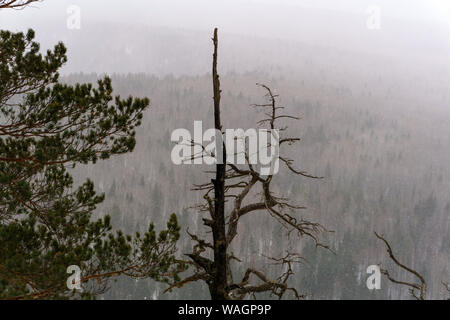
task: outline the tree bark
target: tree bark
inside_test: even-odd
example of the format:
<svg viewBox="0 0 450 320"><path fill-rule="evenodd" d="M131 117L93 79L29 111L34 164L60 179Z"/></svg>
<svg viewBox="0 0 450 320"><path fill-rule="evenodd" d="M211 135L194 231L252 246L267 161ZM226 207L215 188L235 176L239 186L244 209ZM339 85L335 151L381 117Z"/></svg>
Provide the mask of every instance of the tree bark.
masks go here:
<svg viewBox="0 0 450 320"><path fill-rule="evenodd" d="M225 226L225 183L226 161L226 152L224 143L221 139L222 143L222 162L216 164L216 178L212 180L214 187L214 212L212 230L213 235L214 257L213 269L214 273L213 281L209 284L210 293L213 300L228 300L227 287L227 246ZM218 41L217 28L215 27L213 40L214 48L212 74L213 78L214 110L215 129L222 132L222 128L220 116L220 105L221 93L219 76L217 70L217 61Z"/></svg>

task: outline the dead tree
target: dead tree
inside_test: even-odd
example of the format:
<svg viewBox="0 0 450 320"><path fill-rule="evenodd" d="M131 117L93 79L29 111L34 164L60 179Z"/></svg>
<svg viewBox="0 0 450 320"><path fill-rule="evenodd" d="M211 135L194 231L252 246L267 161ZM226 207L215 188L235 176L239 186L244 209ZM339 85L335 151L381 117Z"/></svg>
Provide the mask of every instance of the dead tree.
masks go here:
<svg viewBox="0 0 450 320"><path fill-rule="evenodd" d="M222 163L216 164L216 178L211 181L214 189L214 211L211 212L212 216L211 226L213 235L214 260L212 274L214 279L210 283L210 290L212 299L217 300L221 300L226 299L227 295L226 291L227 267L228 266L226 254L227 250L227 246L225 228L225 199L226 151L223 144ZM213 65L212 73L213 75L214 113L214 121L216 130L222 131L222 127L220 115L220 105L221 93L219 76L217 70L217 58L218 42L217 27L214 31L213 44L214 44Z"/></svg>
<svg viewBox="0 0 450 320"><path fill-rule="evenodd" d="M279 257L266 257L274 264L280 266L281 274L277 279L271 279L260 270L248 268L241 280L234 280L231 261L242 262L230 252L230 246L238 235L238 226L244 218L256 218L256 212L269 214L285 228L288 234L295 233L301 237L305 236L311 238L317 246L328 248L320 239L322 234L329 231L320 224L296 217L291 212L305 207L290 203L288 199L274 194L271 187L274 179L274 174L262 175L250 160L249 148L245 148L244 155L246 160L244 166L226 162L227 152L223 139L224 132L221 121L220 104L220 83L217 69L218 41L217 29L215 29L213 40L214 47L212 73L215 128L221 133L215 144L222 144L223 149L221 154L216 156L222 159L222 164L216 163L215 178L206 184L195 185L194 190L204 192L205 203L195 207L204 216L203 223L212 233L212 240L202 238L197 234L188 233L194 243L192 252L186 255L191 259L183 262L193 268L193 274L175 283L165 291L168 291L175 287L181 287L188 283L201 280L206 282L212 299L226 300L231 299L242 299L263 292L269 293L281 299L288 291L297 299L305 297L287 283L294 273L292 265L303 262L303 258L297 252L287 252ZM280 132L278 147L290 146L301 139L284 135L288 127L279 127L278 123L283 120L299 120L299 118L281 113L284 108L277 105L277 96L267 85L257 84L266 91L267 103L253 105L254 108L262 109L266 117L257 123L266 128L270 134ZM293 174L309 178L321 179L295 168L292 160L280 154L279 162ZM259 187L260 201L252 201L250 194L255 194ZM203 146L201 154L194 155L201 157L209 155ZM272 147L268 142L267 148Z"/></svg>

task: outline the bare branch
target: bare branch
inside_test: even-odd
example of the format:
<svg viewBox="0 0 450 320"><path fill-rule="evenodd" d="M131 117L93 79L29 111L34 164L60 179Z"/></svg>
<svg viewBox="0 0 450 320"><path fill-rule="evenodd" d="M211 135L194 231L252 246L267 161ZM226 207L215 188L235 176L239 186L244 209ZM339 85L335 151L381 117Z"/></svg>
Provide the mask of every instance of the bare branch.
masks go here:
<svg viewBox="0 0 450 320"><path fill-rule="evenodd" d="M42 1L40 0L0 0L0 9L22 9L26 6L32 3Z"/></svg>
<svg viewBox="0 0 450 320"><path fill-rule="evenodd" d="M234 282L230 261L242 262L239 258L228 252L234 239L238 236L238 227L242 217L253 218L256 212L268 214L283 226L287 231L287 237L292 231L301 237L306 236L313 240L317 246L332 250L321 242L321 234L330 231L318 223L295 217L288 212L306 208L292 203L287 198L275 195L272 191L271 184L274 179L273 174L261 175L255 164L250 162L250 149L244 138L244 148L238 154L245 157L245 163L238 165L226 162L226 152L225 145L222 146L223 154L222 164L216 164L215 171L209 172L216 175L210 182L195 185L193 190L205 192L204 197L205 203L195 207L202 214L209 213L209 217L203 217L204 224L211 229L212 239L206 240L188 232L194 243L192 253L187 254L196 270L193 275L188 277L177 285L171 287L184 285L193 281L201 280L207 282L212 299L243 299L256 294L265 292L274 295L280 299L288 292L293 294L296 299L305 298L296 289L289 286L288 281L294 273L293 264L305 262L298 254L289 253L280 258L269 258L273 265L278 266L282 271L280 276L273 280L268 278L262 271L252 268L248 268L241 282ZM279 121L300 120L296 116L280 113L285 108L277 105L277 95L267 86L263 84L256 84L265 90L268 102L251 106L264 109L265 118L257 122L258 125L264 125L271 134L278 134L287 130L287 126L278 126ZM216 130L222 131L220 108L220 84L217 72L217 30L215 30L213 41L214 45L213 64L214 121ZM299 170L294 169L292 160L283 156L279 158L291 173L310 178L320 178ZM296 137L287 136L276 139L280 146L290 146L301 140ZM230 207L230 212L225 212L226 198ZM202 147L203 151L195 157L202 156L206 150ZM273 147L268 143L267 148ZM210 195L214 191L214 198ZM211 259L206 258L208 253Z"/></svg>
<svg viewBox="0 0 450 320"><path fill-rule="evenodd" d="M386 275L389 280L394 283L410 287L410 294L415 298L419 300L425 300L426 296L426 283L423 276L419 273L411 268L399 262L399 261L395 256L390 245L386 239L378 234L379 233L374 232L375 236L379 239L383 241L385 245L390 258L396 265L417 277L420 283L421 284L412 283L404 281L400 281L392 278L387 270L382 269L381 272ZM419 290L419 295L416 294L415 290Z"/></svg>

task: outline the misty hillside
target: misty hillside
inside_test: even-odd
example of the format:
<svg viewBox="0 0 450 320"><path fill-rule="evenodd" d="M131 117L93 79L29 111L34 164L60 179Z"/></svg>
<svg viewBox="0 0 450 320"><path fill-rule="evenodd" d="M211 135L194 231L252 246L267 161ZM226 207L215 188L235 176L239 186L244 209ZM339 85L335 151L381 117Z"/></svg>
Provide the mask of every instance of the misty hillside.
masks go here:
<svg viewBox="0 0 450 320"><path fill-rule="evenodd" d="M268 212L259 209L251 218L243 217L229 253L241 258L242 263L230 262L234 277L242 277L247 266L260 269L271 279L277 279L280 269L270 263L266 256L280 257L287 252L298 252L305 260L294 266L295 275L288 282L308 299L411 299L407 288L391 283L383 276L380 290L367 290L367 266L382 264L395 278L411 281L411 276L393 263L374 231L388 239L397 258L427 278L427 298L444 300L448 294L441 282L448 281L450 252L450 27L444 13L438 16L438 9L446 8L450 18L450 6L408 1L397 7L387 0L375 1L383 11L380 30L368 30L366 8L374 1L348 0L340 8L334 0L308 1L285 1L257 0L217 2L194 0L195 6L182 0L138 2L130 0L125 7L107 1L79 1L81 28L68 28L68 1L45 0L41 7L0 15L1 28L21 32L33 27L42 52L62 41L67 48L68 62L60 69L61 81L69 84L95 82L106 75L111 76L115 95L151 98L137 133L135 151L94 164L78 165L71 170L78 185L89 178L106 198L94 211L95 218L110 215L115 229L123 229L128 233L143 232L152 220L160 230L173 212L177 214L182 231L177 258L192 251L191 233L210 240L196 205L204 201L202 192L192 190L194 185L212 181L211 167L204 165L175 165L171 159L171 133L180 127L193 131L194 121L203 121L203 131L214 126L211 72L212 53L211 30L219 25L219 70L222 94L221 115L224 128L255 128L264 115L250 105L265 103L265 92L256 83L265 84L274 91L287 114L298 116L301 120L283 119L290 135L302 139L288 151L296 167L322 179L294 176L282 166L271 185L276 196L285 197L306 208L294 214L296 218L319 223L328 229L324 240L330 250L315 245L311 238L289 234ZM166 293L164 284L151 280L134 280L120 275L101 299L208 299L211 295L205 282L196 282ZM252 189L246 200L263 201L263 191ZM272 298L266 293L258 293L256 298ZM232 205L230 201L225 204L228 213Z"/></svg>
<svg viewBox="0 0 450 320"><path fill-rule="evenodd" d="M373 230L384 234L391 242L399 257L430 279L429 291L432 298L442 298L444 293L440 283L448 273L450 193L450 153L446 147L450 144L449 115L427 106L423 101L374 78L361 81L357 79L335 82L332 73L317 74L312 67L304 73L292 73L285 77L275 76L268 72L255 72L222 75L224 126L231 128L252 128L259 117L248 105L263 101L263 92L255 86L255 82L266 83L280 95L280 102L292 114L301 115L302 121L290 125L291 132L303 138L292 156L301 169L325 177L322 181L293 177L282 171L275 177L277 190L309 208L300 214L321 223L335 232L328 235L328 240L337 255L314 246L309 239L282 238L284 232L274 220L264 215L242 228L232 251L242 255L250 264L271 271L262 254L276 255L287 248L296 248L309 261L298 268L298 277L293 280L300 290L315 299L408 298L408 293L401 288L382 282L382 290L372 293L365 288L366 265L382 263L390 266L382 244L373 236ZM184 230L195 231L201 226L201 217L189 207L201 201L201 193L190 190L193 184L208 181L209 176L196 166L174 166L170 159L171 148L170 133L178 127L193 130L193 120L203 120L205 125L212 125L212 106L210 76L158 77L139 74L112 77L118 93L151 97L151 105L138 132L137 148L134 152L94 166L78 169L79 178L88 177L97 181L97 188L106 193L106 201L97 212L111 214L115 224L133 232L152 220L163 222L172 211L179 215ZM162 296L164 286L140 282L121 281L106 296L117 298L208 298L207 293L198 297L198 283ZM77 75L64 77L67 82L95 81L96 75ZM431 101L448 101L446 96ZM188 252L191 248L187 245L180 252Z"/></svg>
<svg viewBox="0 0 450 320"><path fill-rule="evenodd" d="M351 94L366 90L364 101L380 109L379 103L372 103L381 97L385 98L384 105L390 110L411 104L406 99L418 102L417 109L409 109L413 113L420 113L426 110L445 110L450 100L449 86L450 80L450 66L447 58L450 54L450 43L441 40L446 31L434 25L418 24L396 20L383 20L386 26L378 32L372 33L364 28L354 28L360 22L357 16L312 10L312 17L302 30L296 27L291 38L284 35L280 37L270 37L263 33L257 36L241 35L224 32L221 36L219 61L221 73L263 72L275 77L284 77L294 72L301 83L314 82L318 90L347 91ZM61 69L64 75L78 72L104 74L144 73L157 76L200 76L210 72L211 44L209 32L184 29L138 25L103 23L85 23L80 30L56 29L45 25L35 29L44 49L50 47L62 40L68 48L69 62ZM335 21L336 28L319 29L314 26L329 20Z"/></svg>
<svg viewBox="0 0 450 320"><path fill-rule="evenodd" d="M214 23L227 25L221 32L221 68L223 72L244 72L259 69L274 71L278 68L285 70L302 68L303 64L317 63L319 67L329 71L340 66L346 69L350 63L358 68L365 66L387 70L394 64L399 68L407 68L412 76L427 70L434 72L437 77L449 80L447 57L450 53L450 43L445 39L449 29L437 24L384 17L382 28L376 32L366 29L366 16L363 5L359 14L294 6L280 6L271 14L269 4L253 7L251 16L244 17L244 12L250 11L251 4L243 4L241 10L234 10L233 18L239 24L246 23L241 29L224 16ZM66 27L66 14L55 15L52 20L36 23L34 17L29 21L37 33L37 37L45 49L62 40L68 47L69 62L63 71L67 73L78 72L115 73L142 72L159 75L197 75L210 71L210 29L170 27L165 27L152 24L153 20L142 20L140 15L135 15L137 20L117 23L108 21L108 13L102 18L92 16L88 11L80 29L71 30ZM170 22L176 17L177 10L174 6L172 16L163 18ZM149 13L156 15L160 8L153 6ZM217 14L217 12L205 12L204 14Z"/></svg>

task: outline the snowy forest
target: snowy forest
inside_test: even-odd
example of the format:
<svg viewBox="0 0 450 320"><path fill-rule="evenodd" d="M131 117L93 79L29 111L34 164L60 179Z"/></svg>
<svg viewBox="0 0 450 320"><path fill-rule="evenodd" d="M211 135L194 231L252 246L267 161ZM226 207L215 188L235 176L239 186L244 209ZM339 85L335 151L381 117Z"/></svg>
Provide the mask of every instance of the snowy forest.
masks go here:
<svg viewBox="0 0 450 320"><path fill-rule="evenodd" d="M400 267L390 256L382 239L388 242L396 258L426 280L426 299L448 299L450 274L450 41L450 24L389 14L388 2L379 1L384 14L380 30L370 30L366 24L368 5L353 1L345 1L354 11L337 10L331 1L320 1L327 9L284 1L243 1L243 12L255 12L248 20L223 4L226 19L218 19L219 37L217 70L220 76L221 102L221 120L224 128L255 128L265 113L251 106L267 103L265 84L275 94L277 105L284 107L283 111L299 119L281 119L282 125L289 125L289 134L301 139L289 147L289 158L310 176L295 175L285 166L274 176L270 191L301 206L293 215L300 221L311 221L319 225L321 242L301 232L293 232L265 211L242 217L234 240L227 250L240 260L228 264L236 277L241 278L249 267L261 270L269 279L277 279L287 265L275 263L289 252L298 253L299 261L289 266L290 275L284 287L296 289L282 294L282 299L413 299L408 286L394 283L389 277L412 283L418 281L414 274ZM74 178L73 189L88 179L93 181L95 191L106 196L92 211L92 221L110 216L112 229L121 229L125 234L145 233L150 222L162 231L174 212L180 228L174 258L185 260L199 238L208 239L212 237L197 206L206 200L199 185L210 180L212 165L175 165L171 159L173 131L178 128L193 130L194 121L203 121L204 126L214 127L213 86L211 71L213 60L213 29L206 17L203 25L185 17L173 22L173 18L163 20L162 13L181 14L183 3L173 0L174 11L152 1L145 5L152 17L151 5L156 6L155 21L146 23L144 13L131 20L134 4L119 19L120 5L111 5L109 18L93 19L97 7L81 0L81 28L67 28L66 22L74 11L65 11L70 3L47 0L24 10L0 11L0 28L23 33L32 27L43 52L62 41L67 48L67 61L62 67L58 82L72 87L79 83L95 83L109 75L114 95L149 98L149 107L142 110L142 117L135 129L136 144L132 150L101 160L85 161L66 169ZM194 281L181 285L176 280L162 281L152 276L117 272L96 295L98 299L211 299L205 281ZM390 274L382 274L380 288L372 291L367 287L367 267L378 264ZM2 179L0 219L10 211L5 183ZM277 288L255 292L244 298L277 298ZM8 297L8 283L2 283L2 270L9 265L0 261L0 297ZM8 113L2 109L1 140L5 139ZM185 278L191 270L184 265L178 277ZM259 192L253 192L247 201L263 198ZM273 14L276 27L269 27L265 24ZM225 201L225 213L232 207L232 199ZM0 240L4 242L7 229L0 229ZM8 153L1 142L0 157ZM252 28L254 22L265 26ZM200 11L187 14L202 16ZM450 6L446 17L450 22Z"/></svg>

